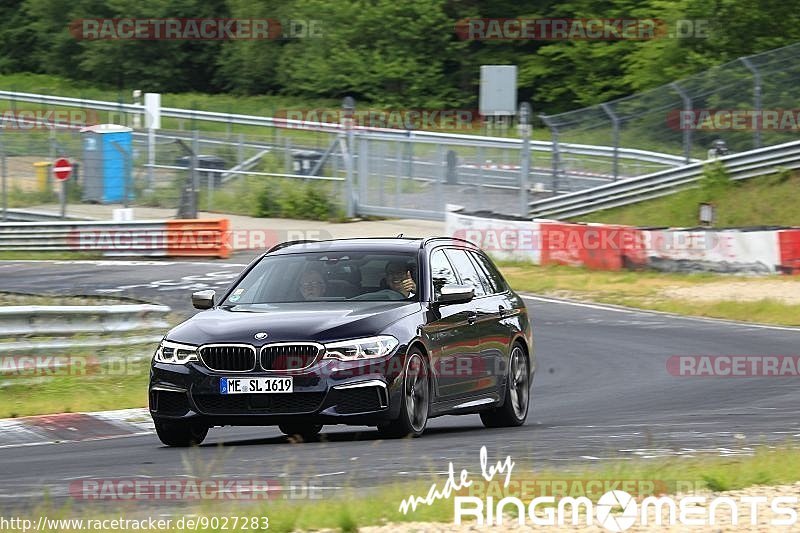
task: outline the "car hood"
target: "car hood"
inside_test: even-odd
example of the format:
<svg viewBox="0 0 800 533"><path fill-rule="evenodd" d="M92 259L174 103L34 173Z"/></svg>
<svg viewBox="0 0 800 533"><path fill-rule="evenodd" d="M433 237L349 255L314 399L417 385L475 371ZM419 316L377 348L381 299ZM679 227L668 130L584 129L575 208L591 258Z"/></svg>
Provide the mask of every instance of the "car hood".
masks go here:
<svg viewBox="0 0 800 533"><path fill-rule="evenodd" d="M243 343L259 345L275 342L296 341L312 341L323 342L376 335L390 324L421 309L420 303L346 301L348 302L321 302L287 303L240 306L229 308L217 308L201 312L171 330L167 335L167 339L176 342L198 345L212 343ZM263 331L269 336L262 340L255 340L254 335Z"/></svg>

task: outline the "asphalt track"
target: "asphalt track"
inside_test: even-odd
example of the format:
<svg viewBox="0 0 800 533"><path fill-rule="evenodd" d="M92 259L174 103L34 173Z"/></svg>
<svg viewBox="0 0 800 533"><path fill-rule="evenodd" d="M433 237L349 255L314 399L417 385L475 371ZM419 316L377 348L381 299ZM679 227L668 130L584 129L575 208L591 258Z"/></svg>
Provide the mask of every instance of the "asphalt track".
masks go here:
<svg viewBox="0 0 800 533"><path fill-rule="evenodd" d="M533 408L525 427L510 429L484 429L476 415L432 419L423 438L410 440L381 440L372 428L326 427L319 442L291 443L274 428L216 428L200 448L187 450L164 448L153 434L107 440L0 449L0 509L34 506L46 492L55 503L69 501L69 482L80 478L167 477L194 475L227 478L267 477L289 484L317 486L322 494L331 494L344 485L364 489L391 482L430 479L430 474L442 475L451 460L456 468L479 472L479 449L486 445L490 462L509 456L518 464L513 475L523 477L528 472L580 463L596 463L613 458L640 460L662 456L713 454L718 455L750 454L756 445L780 443L800 438L800 421L797 416L800 394L796 377L727 378L680 377L669 374L666 361L673 355L798 355L800 329L771 327L689 318L533 297L525 299L533 318L539 368L533 384ZM155 265L141 263L0 262L0 290L72 294L114 290L133 285L116 293L166 303L182 313L189 313L188 293L203 284L212 285L240 270L245 257L226 262L171 262Z"/></svg>

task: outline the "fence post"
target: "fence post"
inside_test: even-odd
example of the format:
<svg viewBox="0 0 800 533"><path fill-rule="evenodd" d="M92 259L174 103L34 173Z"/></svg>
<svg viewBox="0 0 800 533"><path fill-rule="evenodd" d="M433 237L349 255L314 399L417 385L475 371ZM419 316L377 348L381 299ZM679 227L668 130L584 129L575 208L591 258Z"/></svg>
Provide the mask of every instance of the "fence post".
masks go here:
<svg viewBox="0 0 800 533"><path fill-rule="evenodd" d="M359 138L358 161L358 170L357 177L359 193L358 198L367 198L368 192L369 158L369 141L365 138L361 137ZM382 179L381 172L376 172L378 179Z"/></svg>
<svg viewBox="0 0 800 533"><path fill-rule="evenodd" d="M691 160L691 147L692 143L691 128L687 127L683 129L683 145L685 162L689 164ZM686 111L691 111L692 105L692 100L684 90L675 82L669 84L681 97L683 104L683 109Z"/></svg>
<svg viewBox="0 0 800 533"><path fill-rule="evenodd" d="M520 214L521 217L526 217L528 212L528 187L530 164L531 107L528 102L524 102L520 105L519 112L519 126L522 137L521 159L520 170L520 192L519 190Z"/></svg>
<svg viewBox="0 0 800 533"><path fill-rule="evenodd" d="M197 170L198 166L199 142L199 130L193 130L192 146L190 160L191 185L192 191L190 202L191 202L191 218L197 219L198 215L198 206L199 178Z"/></svg>
<svg viewBox="0 0 800 533"><path fill-rule="evenodd" d="M759 117L754 132L754 148L759 148L762 146L761 141L761 129L762 125L761 116L762 81L760 72L757 68L747 57L741 57L740 59L753 75L754 79L754 106L755 116Z"/></svg>
<svg viewBox="0 0 800 533"><path fill-rule="evenodd" d="M539 117L545 125L550 129L551 135L551 162L552 184L552 191L554 196L558 195L560 164L560 156L558 134L558 127L545 115L540 113Z"/></svg>
<svg viewBox="0 0 800 533"><path fill-rule="evenodd" d="M604 103L600 106L612 121L613 164L613 174L615 182L619 177L619 145L620 141L619 136L619 119L607 103Z"/></svg>
<svg viewBox="0 0 800 533"><path fill-rule="evenodd" d="M353 218L356 213L356 209L354 196L355 192L354 183L354 148L353 115L355 106L355 102L352 97L348 96L343 99L342 108L343 112L342 117L343 126L346 134L345 152L347 177L346 180L346 217Z"/></svg>
<svg viewBox="0 0 800 533"><path fill-rule="evenodd" d="M2 181L2 220L7 221L7 174L6 157L5 140L2 136L4 132L0 128L0 177Z"/></svg>

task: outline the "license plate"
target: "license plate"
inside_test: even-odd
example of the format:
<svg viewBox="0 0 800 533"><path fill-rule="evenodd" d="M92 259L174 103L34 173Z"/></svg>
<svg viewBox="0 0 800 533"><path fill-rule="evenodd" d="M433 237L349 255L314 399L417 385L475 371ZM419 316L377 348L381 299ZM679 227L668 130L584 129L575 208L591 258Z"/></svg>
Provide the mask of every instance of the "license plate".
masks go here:
<svg viewBox="0 0 800 533"><path fill-rule="evenodd" d="M221 378L219 388L221 394L248 394L271 393L293 393L293 377L267 377L265 378Z"/></svg>

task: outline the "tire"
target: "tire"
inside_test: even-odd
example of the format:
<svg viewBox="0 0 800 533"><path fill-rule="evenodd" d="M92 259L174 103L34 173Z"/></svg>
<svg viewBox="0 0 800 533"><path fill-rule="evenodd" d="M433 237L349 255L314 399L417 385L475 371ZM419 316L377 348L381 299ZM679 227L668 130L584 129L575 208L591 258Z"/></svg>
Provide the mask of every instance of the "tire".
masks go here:
<svg viewBox="0 0 800 533"><path fill-rule="evenodd" d="M429 413L431 392L429 367L426 357L417 349L412 349L408 354L403 374L403 388L401 396L401 406L398 418L386 424L378 426L378 430L383 436L391 438L418 437L422 435L425 429Z"/></svg>
<svg viewBox="0 0 800 533"><path fill-rule="evenodd" d="M209 427L182 421L156 421L155 424L156 433L163 444L174 447L187 447L201 444L208 434Z"/></svg>
<svg viewBox="0 0 800 533"><path fill-rule="evenodd" d="M279 430L288 436L298 435L305 441L311 440L318 436L324 426L321 424L314 424L310 425L294 424L279 424Z"/></svg>
<svg viewBox="0 0 800 533"><path fill-rule="evenodd" d="M518 343L513 346L509 360L509 372L503 405L498 408L480 413L481 419L485 427L491 428L508 427L515 427L523 425L527 417L530 401L530 382L528 360L522 346Z"/></svg>

